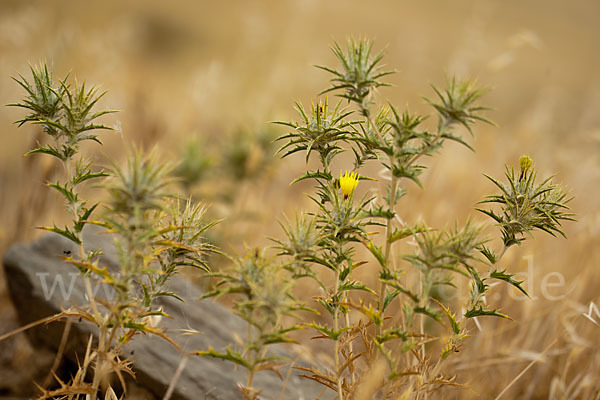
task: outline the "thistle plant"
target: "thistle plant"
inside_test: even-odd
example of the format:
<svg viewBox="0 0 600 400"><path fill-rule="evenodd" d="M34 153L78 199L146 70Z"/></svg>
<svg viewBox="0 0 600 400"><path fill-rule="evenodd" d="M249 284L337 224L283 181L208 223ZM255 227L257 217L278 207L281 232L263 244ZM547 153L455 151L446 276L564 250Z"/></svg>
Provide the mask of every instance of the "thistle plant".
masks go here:
<svg viewBox="0 0 600 400"><path fill-rule="evenodd" d="M231 202L240 196L233 196L231 186L238 186L242 183L251 182L255 184L257 179L265 174L274 162L270 155L273 151L273 140L275 136L272 129L244 129L238 128L229 134L225 135L223 140L209 140L197 137L190 138L182 145L179 154L181 162L174 172L187 193L191 193L193 189L203 183L211 188L202 197L209 196L217 199L221 198L227 201Z"/></svg>
<svg viewBox="0 0 600 400"><path fill-rule="evenodd" d="M507 167L505 175L509 184L504 184L491 177L486 177L500 189L501 194L489 196L479 203L497 203L502 205L502 212L499 216L491 210L479 209L497 222L502 231L503 244L507 248L513 245L518 245L525 239L524 235L529 234L535 229L540 229L554 236L557 234L566 237L561 228L561 221L568 220L573 221L573 214L569 212L566 205L570 200L567 193L558 185L552 183L551 177L538 184L536 181L537 173L533 167L533 161L529 156L523 155L520 159L520 169L517 177L514 170ZM488 254L491 262L495 260L495 254Z"/></svg>
<svg viewBox="0 0 600 400"><path fill-rule="evenodd" d="M82 273L89 301L63 313L65 317L74 318L91 323L97 327L98 342L93 349L88 349L85 361L70 385L59 380L60 388L53 390L42 389L41 398L53 398L59 396L75 399L85 397L94 400L110 375L116 374L125 391L123 373L132 373L130 363L122 357L121 348L138 333L156 334L178 347L155 322L157 316L169 317L156 304L156 299L162 296L180 297L164 288L168 279L177 273L183 265L208 270L203 255L216 250L204 240L203 235L213 224L204 222L205 206L174 197L168 190L170 166L159 161L155 153L144 154L137 150L132 152L124 169L115 163L107 170L96 168L96 163L80 155L80 144L87 139L101 144L96 131L111 129L96 122L98 118L114 111L95 111L95 106L104 94L96 88L86 89L85 84L69 83L68 77L55 83L52 74L46 65L31 68L32 79L14 79L26 90L26 97L21 103L11 104L31 112L17 124L30 123L40 125L49 138L49 143L40 145L26 154L48 154L58 159L65 168L64 180L47 184L63 196L72 220L71 224L62 228L55 226L41 228L61 235L77 245L80 252L63 257L65 261L77 267ZM86 249L82 233L87 224L99 225L114 235L119 265L118 271L103 264L101 249ZM91 205L83 197L81 190L83 184L99 178L104 178L102 186L108 198L102 213L98 212L100 201ZM104 299L95 299L92 286L100 284L108 285L115 295ZM94 366L92 382L85 382L87 366ZM105 392L114 394L112 387L104 385Z"/></svg>
<svg viewBox="0 0 600 400"><path fill-rule="evenodd" d="M174 172L176 176L180 178L180 181L183 186L186 193L190 193L193 186L199 183L208 176L210 167L214 164L214 160L210 158L207 153L205 143L199 140L199 138L191 138L181 147L180 154L181 162L175 170Z"/></svg>
<svg viewBox="0 0 600 400"><path fill-rule="evenodd" d="M400 212L402 198L423 185L420 179L427 167L425 160L436 155L450 141L473 150L467 139L475 134L475 123L491 124L480 101L486 92L473 81L449 77L443 90L433 85L433 97L424 99L432 108L433 118L381 102L379 90L390 85L383 79L392 74L382 63L384 52L374 53L371 41L350 39L345 48L335 43L332 49L339 67L317 67L330 74L331 84L309 108L296 102L297 121L279 121L288 131L278 138L282 159L301 152L307 165L316 155L318 167L308 169L292 182L313 181L313 208L281 223L286 238L275 239L274 251L255 249L243 257L230 257L230 269L211 273L204 255L218 251L203 237L215 223L206 221L206 206L172 194L172 166L159 160L156 152L131 151L124 167L115 162L105 170L79 153L82 141L100 142L98 131L111 129L97 121L114 110L95 111L104 93L65 78L56 82L47 66L31 67L32 79L14 79L27 92L24 101L13 105L29 112L18 124L29 123L40 126L49 139L27 153L52 155L64 166L64 176L47 185L63 196L72 222L66 226L42 227L73 242L79 251L63 258L82 272L89 302L61 313L57 318L78 318L96 326L98 341L89 347L85 359L72 381L54 390L42 389L42 398L64 397L96 399L100 390L114 396L107 378L115 373L125 389L123 373L131 373L131 363L122 357L122 347L140 333L156 335L179 347L155 321L167 316L155 301L162 296L181 297L167 288L168 280L185 267L199 268L217 283L204 297L233 296L234 312L247 323L247 335L225 349L203 348L194 354L226 360L246 370L247 381L239 387L244 399L259 399L260 388L254 387L254 377L263 370L278 373L285 360L272 352L271 344L294 342L291 332L301 329L314 330L315 338L331 342L331 365L298 366L302 375L331 389L339 400L354 398L401 398L424 399L443 386L460 386L444 363L462 346L469 333L467 320L486 316L510 318L486 299L492 281L502 281L526 294L521 282L499 264L507 250L531 237L536 230L565 237L561 223L573 220L568 192L548 178L538 181L532 158L522 155L517 169L506 166L506 183L486 175L499 191L479 202L494 208L477 208L498 226L500 234L496 241L484 234L487 225L472 218L446 229L415 220L414 210ZM253 146L236 140L224 153L233 178L249 179L266 166L267 133ZM99 250L85 247L84 228L91 223L114 235L119 267L106 266ZM190 186L199 180L211 162L207 157L197 162L194 149L177 172ZM304 278L315 288L318 311L307 307L292 294L295 283ZM101 179L106 201L92 203L83 196L83 185ZM95 299L93 286L101 283L113 289L114 297ZM367 175L368 166L381 168L382 183ZM357 267L377 277L376 283L359 279ZM318 321L308 319L298 322L302 310L320 314ZM442 288L456 292L456 300L450 301L439 294ZM462 291L456 280L465 280L469 293ZM408 241L415 246L408 253L400 244ZM339 101L330 101L326 94L337 94ZM89 383L87 368L94 370Z"/></svg>
<svg viewBox="0 0 600 400"><path fill-rule="evenodd" d="M31 67L32 82L22 76L18 79L12 78L28 93L22 103L10 104L12 106L24 108L30 112L27 116L17 122L19 127L26 123L40 125L45 133L51 137L53 143L45 145L38 143L37 147L29 151L25 155L40 154L48 154L58 159L64 167L66 182L49 183L48 186L58 191L66 199L68 211L73 216L73 228L45 228L65 237L79 245L81 257L86 257L82 244L81 235L83 228L98 204L87 207L87 202L79 197L79 187L83 182L107 176L102 170L92 172L92 163L82 158L74 160L80 145L84 141L89 140L101 143L94 131L99 130L111 130L107 126L96 124L95 120L103 115L115 112L111 110L92 112L94 106L106 93L99 93L97 88L86 90L85 84L73 86L67 82L67 77L60 81L54 82L53 73L43 64L38 67Z"/></svg>
<svg viewBox="0 0 600 400"><path fill-rule="evenodd" d="M247 334L242 343L235 348L228 346L223 353L211 348L195 352L196 355L226 360L245 369L247 373L246 386L240 385L239 389L244 399L257 399L260 393L258 388L253 387L253 378L258 371L271 371L281 376L279 369L286 359L279 356L269 355L269 346L278 343L294 342L289 333L300 328L298 324L286 325L282 317L293 315L297 310L306 309L291 293L293 283L285 273L283 266L276 263L266 255L264 250L255 249L244 257L232 258L232 265L229 270L210 274L219 280L213 289L202 298L219 297L227 295L234 296L234 312L247 323Z"/></svg>
<svg viewBox="0 0 600 400"><path fill-rule="evenodd" d="M309 180L314 181L316 211L304 213L282 225L287 238L275 241L294 279L308 278L314 281L322 294L316 300L329 317L329 322L304 324L318 332L318 338L332 341L333 366L302 368L305 376L335 391L338 399L353 398L366 379L375 379L377 389L363 398L427 398L431 392L443 386L457 385L455 379L444 372L444 361L458 349L468 334L467 319L483 316L508 317L498 310L487 306L485 297L491 280L502 280L525 293L520 281L496 266L508 247L521 244L534 229L561 234L560 222L573 219L567 208L569 198L565 191L548 179L539 184L530 158L523 156L518 174L507 167L508 185L489 177L502 193L487 198L484 202L500 204L501 211L480 210L494 219L501 229L503 247L494 251L484 235L484 224L472 220L449 229L432 227L424 223L406 224L411 215L399 216L398 203L412 188L410 181L422 187L419 177L426 169L423 159L436 155L448 142L456 142L472 150L465 135L473 136L476 122L491 124L480 101L487 90L478 87L475 81L448 77L444 90L433 86L434 98L425 100L433 108L437 123L427 123L428 116L400 110L392 104L379 105L378 89L390 85L382 80L392 73L381 64L383 53L373 54L371 41L361 39L348 41L346 49L335 43L332 50L339 63L339 68L317 67L331 74L331 86L319 94L334 93L342 99L332 106L327 97L321 97L309 110L297 102L298 121L277 121L289 131L280 137L282 158L302 151L307 162L315 155L321 166L308 170L294 181ZM361 172L366 164L378 164L388 178L374 195L357 195L356 189L371 186L374 179ZM442 286L458 291L456 278L467 280L472 292L460 296L459 304L447 302L434 293ZM379 284L374 288L354 277L353 272L357 267L377 270ZM414 253L394 254L394 247L408 238L416 244ZM347 163L347 157L337 157L344 153L353 155L352 166L346 166L338 175L333 163ZM381 359L388 366L384 377L369 372ZM441 336L425 322L429 319L449 331ZM435 348L425 344L438 341L441 351L436 355L431 353ZM326 284L322 277L329 272L334 283ZM455 309L464 310L459 317ZM372 258L362 259L368 253Z"/></svg>

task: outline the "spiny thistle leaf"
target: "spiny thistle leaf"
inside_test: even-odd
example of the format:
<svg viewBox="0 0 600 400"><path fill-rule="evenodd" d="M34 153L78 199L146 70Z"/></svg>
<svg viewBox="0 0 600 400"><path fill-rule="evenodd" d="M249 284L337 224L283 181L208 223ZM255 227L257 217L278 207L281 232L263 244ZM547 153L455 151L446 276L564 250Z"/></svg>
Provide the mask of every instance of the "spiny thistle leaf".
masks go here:
<svg viewBox="0 0 600 400"><path fill-rule="evenodd" d="M62 153L56 148L50 145L42 146L38 143L38 147L25 153L25 156L36 154L45 154L53 156L61 160L64 160L64 157Z"/></svg>
<svg viewBox="0 0 600 400"><path fill-rule="evenodd" d="M80 245L82 241L78 238L76 234L71 231L68 227L61 229L55 225L52 227L38 227L38 229L40 229L50 231L60 235L68 239L78 245Z"/></svg>
<svg viewBox="0 0 600 400"><path fill-rule="evenodd" d="M497 309L489 310L490 309L485 309L480 305L467 310L464 314L465 318L472 318L480 316L493 316L513 320L509 316L499 312Z"/></svg>
<svg viewBox="0 0 600 400"><path fill-rule="evenodd" d="M494 251L482 244L479 248L480 253L485 256L488 261L492 264L495 264L497 260L497 256L494 252Z"/></svg>
<svg viewBox="0 0 600 400"><path fill-rule="evenodd" d="M325 325L321 325L315 322L309 324L305 324L306 328L307 327L313 328L325 336L324 337L328 338L335 341L339 339L340 335L352 327L345 327L338 330L337 331L329 328Z"/></svg>
<svg viewBox="0 0 600 400"><path fill-rule="evenodd" d="M528 297L529 297L528 293L525 290L521 285L524 281L518 281L514 279L513 278L514 274L512 274L506 273L506 270L495 270L490 273L490 278L498 279L506 282L514 286L515 287Z"/></svg>
<svg viewBox="0 0 600 400"><path fill-rule="evenodd" d="M226 353L221 353L216 351L210 346L207 351L197 351L192 354L200 356L216 358L226 360L234 363L243 367L247 369L252 369L252 363L248 360L240 353L232 350L229 345L226 349Z"/></svg>
<svg viewBox="0 0 600 400"><path fill-rule="evenodd" d="M408 341L411 336L409 333L398 329L387 329L382 332L382 334L377 336L376 339L377 343L382 344L386 342L391 340L395 340L399 339L403 341Z"/></svg>
<svg viewBox="0 0 600 400"><path fill-rule="evenodd" d="M435 299L432 299L440 308L444 313L449 321L453 332L455 333L453 334L459 334L462 330L459 323L458 323L456 319L456 315L451 312L449 308L443 305L442 303Z"/></svg>
<svg viewBox="0 0 600 400"><path fill-rule="evenodd" d="M72 204L77 202L78 201L78 197L76 193L65 185L62 185L58 182L54 183L49 183L48 186L56 190L63 195L69 204Z"/></svg>
<svg viewBox="0 0 600 400"><path fill-rule="evenodd" d="M427 316L439 322L441 321L441 319L440 315L436 313L432 310L426 307L420 307L422 306L418 307L414 307L414 312L422 314Z"/></svg>

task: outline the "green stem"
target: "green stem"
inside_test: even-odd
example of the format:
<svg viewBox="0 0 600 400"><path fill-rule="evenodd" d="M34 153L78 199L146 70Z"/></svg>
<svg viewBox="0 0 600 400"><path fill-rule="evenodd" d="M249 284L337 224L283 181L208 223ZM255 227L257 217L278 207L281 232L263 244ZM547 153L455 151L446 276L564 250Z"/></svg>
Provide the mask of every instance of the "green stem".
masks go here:
<svg viewBox="0 0 600 400"><path fill-rule="evenodd" d="M63 160L63 164L67 178L67 182L65 185L72 184L72 191L77 195L76 186L73 182L73 177L71 164L72 162L70 158L69 159ZM79 216L77 212L78 208L79 208L77 203L73 201L68 201L68 208L70 211L73 218L74 223L79 220ZM73 232L79 241L78 247L80 252L80 256L82 261L87 261L86 258L85 250L83 246L82 235L81 233Z"/></svg>
<svg viewBox="0 0 600 400"><path fill-rule="evenodd" d="M84 275L84 282L87 296L88 296L92 310L99 324L102 318L98 310L94 299L89 276ZM73 177L71 163L71 158L63 160L63 164L67 178L67 182L73 185L72 189L77 195L76 186L73 182ZM88 261L83 244L82 234L75 232L74 233L79 241L79 245L78 245L81 261ZM75 202L69 201L69 208L74 222L79 220L79 216L77 213L78 206Z"/></svg>
<svg viewBox="0 0 600 400"><path fill-rule="evenodd" d="M384 262L385 268L389 270L391 251L391 243L389 239L392 233L393 227L393 217L387 220L385 235ZM395 208L398 179L396 176L392 175L391 188L390 196L388 206L390 211L393 211ZM380 284L379 298L378 309L381 313L382 322L384 317L384 304L387 286L385 282L381 281ZM377 334L381 334L382 329L382 325L377 326ZM391 158L389 162L392 162Z"/></svg>
<svg viewBox="0 0 600 400"><path fill-rule="evenodd" d="M340 349L339 338L336 338L334 348L335 369L336 375L338 396L339 400L343 400L342 382L340 369L341 365L340 360ZM336 335L339 328L339 305L335 303L334 308L334 331ZM338 267L335 278L335 283L334 296L337 298L339 288L340 272L340 268Z"/></svg>
<svg viewBox="0 0 600 400"><path fill-rule="evenodd" d="M96 400L98 391L101 381L101 379L104 375L105 356L106 352L105 350L106 328L105 326L100 327L99 342L96 354L97 359L96 360L93 380L92 385L92 393L90 399L92 400Z"/></svg>
<svg viewBox="0 0 600 400"><path fill-rule="evenodd" d="M368 116L366 117L369 124L382 143L385 143L383 136L372 119L372 118ZM368 115L366 114L365 114L363 111L363 115Z"/></svg>
<svg viewBox="0 0 600 400"><path fill-rule="evenodd" d="M423 302L422 308L427 309L429 302L428 300L431 287L429 272L427 272L424 277L423 288L423 292L422 296ZM425 315L426 314L420 314L420 333L424 336ZM424 361L425 357L425 345L421 345L421 357Z"/></svg>
<svg viewBox="0 0 600 400"><path fill-rule="evenodd" d="M508 248L508 246L504 245L498 256L497 254L496 260L494 264L495 264L503 257L506 252Z"/></svg>
<svg viewBox="0 0 600 400"><path fill-rule="evenodd" d="M99 311L94 298L91 281L87 273L83 278L87 296L95 319L100 328L99 337L99 342L92 386L93 392L90 398L92 400L96 400L97 394L101 379L104 374L104 368L106 351L106 329L105 324L106 322ZM63 164L67 179L67 184L71 184L73 192L77 194L76 190L76 186L73 182L72 163L71 158L63 160ZM82 233L74 232L79 242L78 246L79 250L79 256L82 262L88 261L83 244ZM68 207L73 218L74 223L79 220L79 216L77 212L78 208L78 204L73 201L69 201Z"/></svg>
<svg viewBox="0 0 600 400"><path fill-rule="evenodd" d="M352 363L351 362L349 367L351 384L354 385L356 381L356 378L354 368ZM350 321L349 312L344 313L345 319L345 327L347 328L351 327ZM350 356L354 355L353 354L353 343L351 340L348 344L348 348ZM345 298L345 302L349 302L348 298L348 294L346 294Z"/></svg>
<svg viewBox="0 0 600 400"><path fill-rule="evenodd" d="M385 268L389 269L391 249L391 243L389 240L393 227L393 218L387 219L385 234L385 238L384 260ZM389 197L388 207L391 212L395 209L396 197L398 178L392 174L390 198ZM378 309L381 313L382 321L384 317L384 308L385 295L387 286L385 282L381 282L379 292ZM384 138L371 117L367 117L367 121L380 140L385 143ZM376 327L377 334L381 334L382 326L380 325ZM390 157L389 162L391 167L394 160ZM363 111L363 115L369 115Z"/></svg>
<svg viewBox="0 0 600 400"><path fill-rule="evenodd" d="M251 387L255 373L255 365L256 359L255 354L255 350L250 350L250 355L252 368L248 371L247 382L246 386L247 388L251 388ZM247 346L250 347L252 346L253 334L252 325L249 323L247 323L248 332L247 341Z"/></svg>
<svg viewBox="0 0 600 400"><path fill-rule="evenodd" d="M351 326L349 312L345 312L347 313L344 313L344 317L345 327L348 328ZM350 377L352 385L355 383L355 375L351 364L350 366ZM351 339L348 344L348 348L350 356L352 356L353 352L353 343ZM343 242L340 241L339 246L339 253L342 254L343 252ZM348 303L349 301L349 295L347 291L344 296L344 302ZM339 271L338 273L338 282L339 280ZM348 278L349 280L349 275ZM337 288L336 291L337 293Z"/></svg>

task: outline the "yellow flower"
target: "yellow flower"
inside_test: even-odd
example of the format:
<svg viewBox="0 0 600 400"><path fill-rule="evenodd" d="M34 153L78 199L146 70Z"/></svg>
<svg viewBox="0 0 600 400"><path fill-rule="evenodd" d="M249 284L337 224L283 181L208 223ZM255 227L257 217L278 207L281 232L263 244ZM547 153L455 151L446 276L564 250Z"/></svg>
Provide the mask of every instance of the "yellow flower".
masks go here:
<svg viewBox="0 0 600 400"><path fill-rule="evenodd" d="M527 177L527 174L533 164L533 160L527 155L522 155L520 158L520 175L519 180L520 182Z"/></svg>
<svg viewBox="0 0 600 400"><path fill-rule="evenodd" d="M355 189L357 185L359 180L357 172L351 172L345 171L345 174L340 173L339 183L340 187L345 199L351 195Z"/></svg>
<svg viewBox="0 0 600 400"><path fill-rule="evenodd" d="M532 165L533 163L532 159L527 155L522 155L520 158L520 166L521 172L527 172Z"/></svg>

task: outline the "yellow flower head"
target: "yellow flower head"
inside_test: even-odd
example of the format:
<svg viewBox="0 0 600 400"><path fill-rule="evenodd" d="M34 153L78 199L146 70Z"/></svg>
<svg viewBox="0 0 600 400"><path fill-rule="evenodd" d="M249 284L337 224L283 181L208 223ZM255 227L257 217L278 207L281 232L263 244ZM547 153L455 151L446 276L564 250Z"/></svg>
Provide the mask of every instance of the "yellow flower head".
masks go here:
<svg viewBox="0 0 600 400"><path fill-rule="evenodd" d="M522 172L526 172L529 170L533 163L532 159L527 155L522 155L520 158L520 168Z"/></svg>
<svg viewBox="0 0 600 400"><path fill-rule="evenodd" d="M520 158L520 173L519 180L520 182L527 178L528 173L531 168L533 164L533 160L527 155L522 155Z"/></svg>
<svg viewBox="0 0 600 400"><path fill-rule="evenodd" d="M351 195L355 189L357 185L359 180L357 172L351 172L345 171L345 173L340 173L339 184L340 184L340 188L345 199Z"/></svg>

